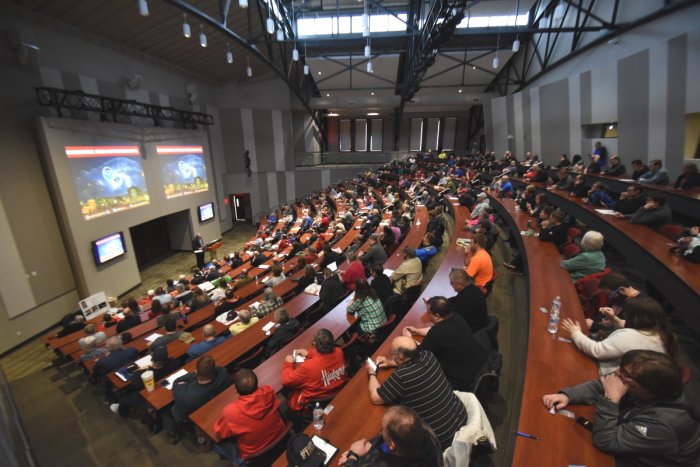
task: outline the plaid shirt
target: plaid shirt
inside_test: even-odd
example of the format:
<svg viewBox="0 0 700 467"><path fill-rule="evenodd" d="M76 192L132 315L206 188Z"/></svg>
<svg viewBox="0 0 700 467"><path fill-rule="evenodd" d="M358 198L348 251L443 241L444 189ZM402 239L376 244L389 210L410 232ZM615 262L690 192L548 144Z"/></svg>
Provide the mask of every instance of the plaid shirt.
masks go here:
<svg viewBox="0 0 700 467"><path fill-rule="evenodd" d="M256 307L250 309L252 316L256 317L261 319L268 314L280 307L284 304L283 300L277 296L277 299L272 302L264 301Z"/></svg>
<svg viewBox="0 0 700 467"><path fill-rule="evenodd" d="M356 300L347 308L347 312L355 314L360 320L360 328L363 333L370 333L386 322L386 316L381 301L371 298L367 298L364 300Z"/></svg>

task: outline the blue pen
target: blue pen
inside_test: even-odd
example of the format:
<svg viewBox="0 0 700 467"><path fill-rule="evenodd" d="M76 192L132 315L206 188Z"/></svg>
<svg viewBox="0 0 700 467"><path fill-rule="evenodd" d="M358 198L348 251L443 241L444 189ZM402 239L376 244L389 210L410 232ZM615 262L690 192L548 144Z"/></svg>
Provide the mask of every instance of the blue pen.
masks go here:
<svg viewBox="0 0 700 467"><path fill-rule="evenodd" d="M515 434L519 436L536 440L540 440L540 438L523 432L518 431L514 431Z"/></svg>

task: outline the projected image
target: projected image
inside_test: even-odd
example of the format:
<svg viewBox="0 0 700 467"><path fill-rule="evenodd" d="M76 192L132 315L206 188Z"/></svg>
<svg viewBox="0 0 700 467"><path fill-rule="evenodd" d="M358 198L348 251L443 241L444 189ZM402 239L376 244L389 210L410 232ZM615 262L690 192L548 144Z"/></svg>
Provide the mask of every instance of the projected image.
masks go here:
<svg viewBox="0 0 700 467"><path fill-rule="evenodd" d="M82 215L87 220L117 212L149 204L150 200L141 163L140 151L138 146L110 146L78 147L70 146L65 148L66 154L70 161L70 165L73 172Z"/></svg>
<svg viewBox="0 0 700 467"><path fill-rule="evenodd" d="M160 158L165 197L169 199L190 194L203 192L208 190L208 181L202 146L157 146L156 151Z"/></svg>

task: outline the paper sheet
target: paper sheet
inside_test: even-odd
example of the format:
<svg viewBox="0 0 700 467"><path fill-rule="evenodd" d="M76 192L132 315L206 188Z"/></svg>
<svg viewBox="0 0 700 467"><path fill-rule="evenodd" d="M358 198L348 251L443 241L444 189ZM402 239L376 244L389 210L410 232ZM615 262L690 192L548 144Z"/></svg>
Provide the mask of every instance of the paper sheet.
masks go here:
<svg viewBox="0 0 700 467"><path fill-rule="evenodd" d="M267 332L271 330L275 325L274 321L270 321L264 326L263 326L262 330L263 332Z"/></svg>
<svg viewBox="0 0 700 467"><path fill-rule="evenodd" d="M168 384L165 389L172 390L172 386L175 380L176 380L180 377L185 375L189 372L185 369L183 368L174 373L167 378L166 381L168 381Z"/></svg>
<svg viewBox="0 0 700 467"><path fill-rule="evenodd" d="M328 465L328 464L338 450L336 447L319 437L315 435L312 436L312 441L316 447L323 451L326 455L326 458L323 465Z"/></svg>
<svg viewBox="0 0 700 467"><path fill-rule="evenodd" d="M162 336L161 334L157 333L153 333L145 338L146 341L150 343L151 343L157 339L157 338Z"/></svg>
<svg viewBox="0 0 700 467"><path fill-rule="evenodd" d="M151 355L148 355L144 357L139 359L134 362L140 369L143 369L148 367L151 365L152 357Z"/></svg>
<svg viewBox="0 0 700 467"><path fill-rule="evenodd" d="M595 211L603 215L613 215L617 212L616 211L608 209L595 209Z"/></svg>

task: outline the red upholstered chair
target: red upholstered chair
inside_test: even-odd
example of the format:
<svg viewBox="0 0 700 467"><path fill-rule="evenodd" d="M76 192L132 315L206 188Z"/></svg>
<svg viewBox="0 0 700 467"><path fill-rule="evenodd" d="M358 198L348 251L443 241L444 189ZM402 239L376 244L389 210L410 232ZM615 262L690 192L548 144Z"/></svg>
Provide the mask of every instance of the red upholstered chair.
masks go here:
<svg viewBox="0 0 700 467"><path fill-rule="evenodd" d="M675 241L682 234L685 229L681 226L673 224L667 224L660 227L658 231L663 235L671 240Z"/></svg>
<svg viewBox="0 0 700 467"><path fill-rule="evenodd" d="M571 258L577 255L581 252L581 250L579 246L572 242L569 242L562 246L562 252L566 258Z"/></svg>
<svg viewBox="0 0 700 467"><path fill-rule="evenodd" d="M608 305L608 297L600 292L599 284L601 279L606 275L612 271L608 267L604 271L586 276L579 279L575 282L575 287L581 303L585 318L593 318L599 308Z"/></svg>
<svg viewBox="0 0 700 467"><path fill-rule="evenodd" d="M683 366L682 365L681 370L682 381L684 385L689 383L691 376L691 369L688 367Z"/></svg>
<svg viewBox="0 0 700 467"><path fill-rule="evenodd" d="M568 230L567 236L569 242L573 242L573 239L577 237L581 234L581 230L575 227L570 227Z"/></svg>

